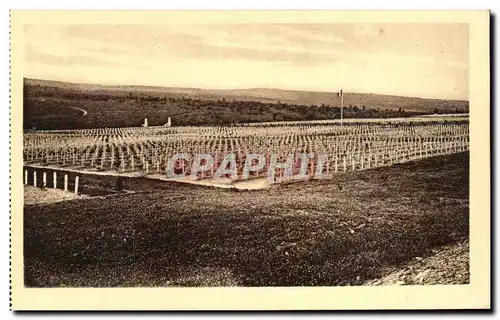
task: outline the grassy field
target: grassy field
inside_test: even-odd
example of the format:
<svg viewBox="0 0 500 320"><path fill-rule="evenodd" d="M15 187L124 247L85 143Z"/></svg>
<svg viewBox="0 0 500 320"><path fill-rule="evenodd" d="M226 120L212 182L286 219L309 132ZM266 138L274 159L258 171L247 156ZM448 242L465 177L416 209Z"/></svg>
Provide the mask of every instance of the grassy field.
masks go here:
<svg viewBox="0 0 500 320"><path fill-rule="evenodd" d="M146 116L150 125L164 125L171 116L173 125L216 125L255 122L318 120L340 118L340 100L335 93L299 91L271 89L219 90L206 90L189 88L143 87L122 86L108 87L93 85L83 85L42 80L24 79L24 129L65 129L111 127L141 126ZM405 117L422 114L468 112L468 101L457 101L356 93L347 93L344 98L344 118L382 118ZM88 112L85 116L76 107Z"/></svg>
<svg viewBox="0 0 500 320"><path fill-rule="evenodd" d="M120 194L105 198L80 199L44 205L26 206L24 212L24 255L25 285L31 287L94 286L260 286L359 285L383 276L386 272L417 257L426 257L436 248L468 239L469 227L469 191L468 152L387 167L335 176L333 180L313 181L274 187L269 190L242 192L185 185L166 185L160 190L145 186L133 194Z"/></svg>

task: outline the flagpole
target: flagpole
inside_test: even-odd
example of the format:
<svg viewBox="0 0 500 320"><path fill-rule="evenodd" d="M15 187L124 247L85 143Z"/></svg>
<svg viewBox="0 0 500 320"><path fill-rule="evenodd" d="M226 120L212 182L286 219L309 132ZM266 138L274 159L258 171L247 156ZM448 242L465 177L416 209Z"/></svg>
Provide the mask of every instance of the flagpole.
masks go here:
<svg viewBox="0 0 500 320"><path fill-rule="evenodd" d="M341 127L343 124L343 93L344 95L342 88L340 92L341 104Z"/></svg>

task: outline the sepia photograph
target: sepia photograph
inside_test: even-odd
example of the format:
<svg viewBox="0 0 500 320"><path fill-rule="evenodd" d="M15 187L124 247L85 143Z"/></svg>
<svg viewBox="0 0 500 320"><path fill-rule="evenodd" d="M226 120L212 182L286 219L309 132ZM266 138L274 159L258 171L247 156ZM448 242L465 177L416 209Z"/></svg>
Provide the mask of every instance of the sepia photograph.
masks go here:
<svg viewBox="0 0 500 320"><path fill-rule="evenodd" d="M274 16L248 12L241 17L227 13L216 19L215 14L163 13L176 19L98 19L107 15L102 11L93 19L25 19L17 27L19 110L18 171L19 199L19 228L20 286L25 289L166 288L342 288L346 287L377 288L463 288L471 285L472 243L471 214L486 221L484 232L489 237L489 210L471 210L471 160L489 161L489 143L475 149L470 126L475 112L483 111L483 129L489 130L489 104L473 103L471 53L472 16L488 24L488 12L444 19L369 19L312 19L313 15L289 14L286 19L264 19ZM484 74L483 86L488 91L489 74Z"/></svg>

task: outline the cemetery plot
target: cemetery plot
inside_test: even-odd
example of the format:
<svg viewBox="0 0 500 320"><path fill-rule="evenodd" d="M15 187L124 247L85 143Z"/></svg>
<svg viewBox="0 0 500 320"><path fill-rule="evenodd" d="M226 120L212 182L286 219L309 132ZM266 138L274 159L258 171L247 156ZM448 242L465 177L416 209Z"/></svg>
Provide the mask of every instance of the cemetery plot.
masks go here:
<svg viewBox="0 0 500 320"><path fill-rule="evenodd" d="M395 119L369 122L280 123L218 127L179 127L111 128L24 132L25 184L58 188L74 195L71 201L26 205L24 213L25 285L31 287L88 286L275 286L362 285L385 276L387 270L396 268L416 257L427 257L435 248L468 240L468 189L469 123L467 117L440 117L412 121ZM291 166L294 176L287 178L283 168L274 170L271 183L280 184L278 188L263 188L249 192L201 186L192 183L211 181L230 154L236 160L237 173L234 184L267 182L272 159L284 164L291 156ZM166 177L170 161L177 153L186 157L172 163L175 174L184 174L191 184L171 179L167 184L158 177ZM203 153L213 159L213 166L201 172L193 170L192 159ZM315 173L329 174L332 178L289 184L305 164L308 178L315 178ZM246 176L243 165L252 154L264 157L263 166ZM436 283L468 281L468 274L461 278L436 279ZM302 162L302 154L314 155Z"/></svg>
<svg viewBox="0 0 500 320"><path fill-rule="evenodd" d="M299 175L301 167L305 168L307 177L314 178L318 174L328 175L363 170L441 155L463 152L469 150L469 130L468 117L427 117L404 119L361 121L351 121L341 125L337 122L309 122L264 124L258 125L182 127L112 128L40 131L24 132L24 164L89 172L104 172L142 176L166 175L169 167L176 174L190 176L195 179L214 179L219 169L226 169L227 160L230 155L236 164L236 175L230 178L237 181L258 178L272 177L271 183L285 182ZM199 165L205 165L207 160L197 158L199 154L208 155L214 164L199 172L193 169ZM293 176L285 176L285 168L273 168L272 163L289 163ZM255 169L245 174L245 164L253 165ZM180 154L184 156L174 161L173 157ZM260 159L250 158L250 155L260 155ZM230 177L226 173L222 178Z"/></svg>

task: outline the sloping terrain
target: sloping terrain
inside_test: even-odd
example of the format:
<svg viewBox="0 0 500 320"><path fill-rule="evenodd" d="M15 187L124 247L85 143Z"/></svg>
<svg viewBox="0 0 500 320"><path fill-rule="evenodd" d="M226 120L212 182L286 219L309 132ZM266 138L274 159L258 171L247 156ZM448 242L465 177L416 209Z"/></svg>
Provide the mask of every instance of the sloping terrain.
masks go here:
<svg viewBox="0 0 500 320"><path fill-rule="evenodd" d="M316 120L340 118L340 101L336 94L331 92L318 92L255 88L251 89L220 90L206 89L159 87L123 86L106 86L79 84L42 80L25 79L24 92L24 128L51 129L140 126L147 117L151 125L163 125L171 117L174 125L215 125L254 122ZM379 118L402 117L433 113L468 112L468 102L358 93L346 93L344 99L344 118Z"/></svg>
<svg viewBox="0 0 500 320"><path fill-rule="evenodd" d="M375 169L338 175L331 180L302 182L258 191L240 192L189 185L165 184L161 189L151 188L145 183L133 194L114 195L108 198L80 199L36 206L26 206L24 212L24 238L25 284L30 287L99 286L277 286L360 285L385 276L387 271L402 266L418 257L425 257L441 246L466 241L469 233L469 191L468 152Z"/></svg>
<svg viewBox="0 0 500 320"><path fill-rule="evenodd" d="M417 257L405 264L401 268L391 271L386 275L379 279L369 281L366 285L421 285L450 284L468 284L470 280L469 245L469 240L433 249L428 257Z"/></svg>
<svg viewBox="0 0 500 320"><path fill-rule="evenodd" d="M93 92L105 91L133 93L148 93L160 95L165 94L203 99L218 99L269 102L276 102L304 105L319 105L323 104L334 105L339 105L340 101L335 92L325 92L290 90L266 88L232 89L207 89L172 87L138 86L105 86L84 84L68 83L55 81L32 79L25 79L25 86L40 86L50 88L63 88L67 90L73 90ZM352 105L360 107L365 106L384 109L402 108L406 110L421 111L432 111L436 108L448 111L455 112L455 108L461 108L468 109L468 101L454 100L433 99L366 93L345 93L344 102L346 106Z"/></svg>

